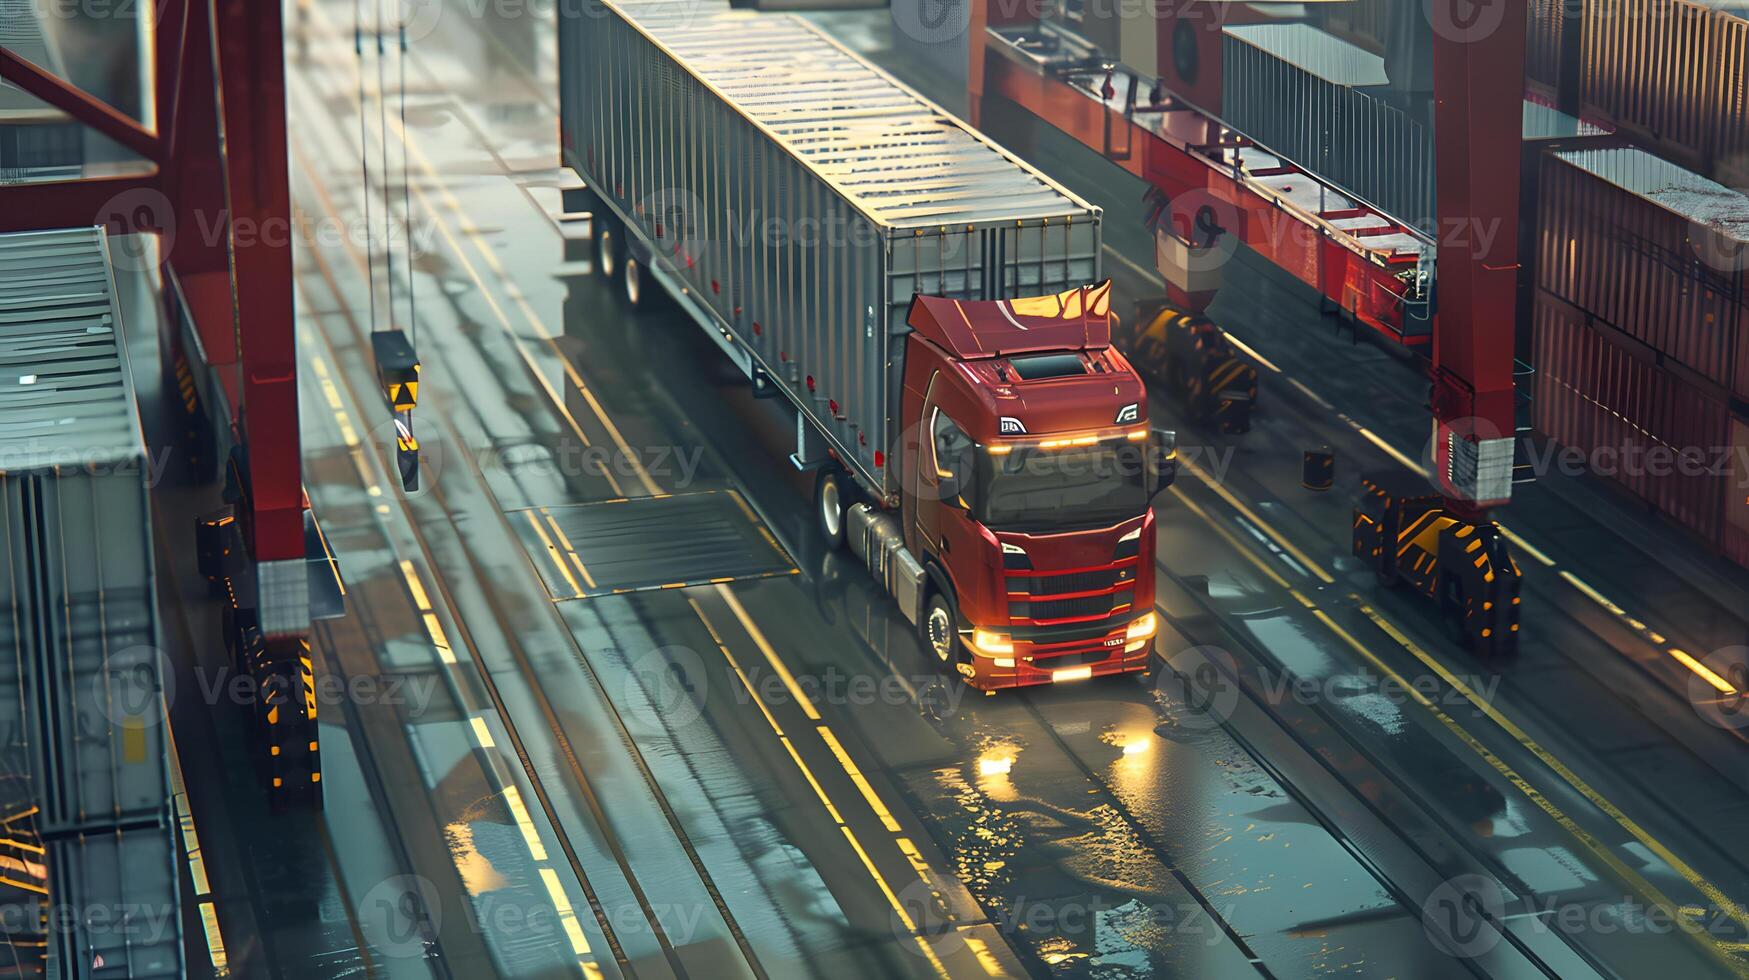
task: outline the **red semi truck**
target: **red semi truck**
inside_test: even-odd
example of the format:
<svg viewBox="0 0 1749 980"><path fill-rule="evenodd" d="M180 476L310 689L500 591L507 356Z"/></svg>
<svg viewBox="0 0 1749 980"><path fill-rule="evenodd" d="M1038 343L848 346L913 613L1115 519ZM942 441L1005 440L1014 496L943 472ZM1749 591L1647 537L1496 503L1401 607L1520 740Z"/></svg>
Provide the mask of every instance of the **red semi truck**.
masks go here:
<svg viewBox="0 0 1749 980"><path fill-rule="evenodd" d="M750 378L757 393L786 398L797 412L796 466L815 471L818 524L828 545L851 547L890 592L940 664L986 690L1146 669L1155 629L1152 496L1173 477L1173 435L1149 430L1145 386L1111 339L1111 285L1100 281L1100 212L797 18L662 0L590 1L563 7L560 29L563 151L585 183L597 246L596 267L635 308L666 295Z"/></svg>

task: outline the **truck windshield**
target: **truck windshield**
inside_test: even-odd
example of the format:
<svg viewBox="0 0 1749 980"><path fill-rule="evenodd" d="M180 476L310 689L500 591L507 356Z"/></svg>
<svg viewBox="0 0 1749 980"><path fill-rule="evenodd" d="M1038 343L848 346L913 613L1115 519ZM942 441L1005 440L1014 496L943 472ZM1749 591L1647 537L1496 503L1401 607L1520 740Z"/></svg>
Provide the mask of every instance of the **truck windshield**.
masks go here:
<svg viewBox="0 0 1749 980"><path fill-rule="evenodd" d="M1141 515L1148 505L1144 468L1145 445L1133 441L1049 450L1021 446L1006 454L983 453L986 470L979 481L978 517L992 529L1023 531L1052 530L1107 526Z"/></svg>

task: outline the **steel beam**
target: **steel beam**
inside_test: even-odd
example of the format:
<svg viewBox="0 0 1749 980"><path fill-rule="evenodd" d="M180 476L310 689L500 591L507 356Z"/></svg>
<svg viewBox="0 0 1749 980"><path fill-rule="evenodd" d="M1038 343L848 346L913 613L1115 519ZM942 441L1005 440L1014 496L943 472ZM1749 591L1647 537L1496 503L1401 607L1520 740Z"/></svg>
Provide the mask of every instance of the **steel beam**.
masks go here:
<svg viewBox="0 0 1749 980"><path fill-rule="evenodd" d="M1436 181L1439 238L1436 263L1437 314L1432 356L1435 462L1451 509L1471 519L1509 498L1515 429L1514 344L1518 266L1519 199L1526 26L1526 0L1432 0L1429 12L1433 27Z"/></svg>

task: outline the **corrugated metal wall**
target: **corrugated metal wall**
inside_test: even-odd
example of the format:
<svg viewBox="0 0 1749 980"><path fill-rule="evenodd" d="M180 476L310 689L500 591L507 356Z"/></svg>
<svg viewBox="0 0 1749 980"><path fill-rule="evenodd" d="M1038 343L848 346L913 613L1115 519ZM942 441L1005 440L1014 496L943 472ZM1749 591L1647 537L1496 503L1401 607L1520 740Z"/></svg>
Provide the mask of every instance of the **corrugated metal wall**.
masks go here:
<svg viewBox="0 0 1749 980"><path fill-rule="evenodd" d="M1398 220L1428 226L1434 218L1434 165L1432 128L1406 110L1349 85L1334 83L1276 52L1264 49L1229 31L1223 39L1223 121L1260 144ZM1324 52L1302 52L1307 62L1324 56ZM1342 43L1332 36L1323 35L1326 46ZM1309 28L1303 37L1313 39L1323 33ZM1375 85L1385 84L1382 62Z"/></svg>
<svg viewBox="0 0 1749 980"><path fill-rule="evenodd" d="M1733 421L1726 403L1681 382L1677 377L1629 353L1583 323L1581 315L1545 295L1537 301L1534 344L1539 383L1533 406L1535 428L1562 444L1582 451L1609 476L1676 521L1729 553L1721 532L1728 502L1735 505L1746 490L1733 474ZM1668 466L1646 455L1655 448L1669 457ZM1689 459L1688 472L1676 462L1681 455Z"/></svg>
<svg viewBox="0 0 1749 980"><path fill-rule="evenodd" d="M1582 99L1588 107L1614 120L1618 125L1671 150L1708 173L1732 180L1749 180L1749 92L1749 23L1741 15L1686 0L1584 0Z"/></svg>
<svg viewBox="0 0 1749 980"><path fill-rule="evenodd" d="M1612 173L1624 181L1644 180L1643 186L1675 189L1698 205L1705 206L1704 188L1692 191L1676 187L1662 175L1676 168L1632 149L1542 155L1537 271L1539 286L1726 388L1749 397L1749 364L1744 364L1745 270L1726 261L1713 264L1707 256L1724 257L1697 237L1703 230L1687 219L1586 169L1581 163Z"/></svg>

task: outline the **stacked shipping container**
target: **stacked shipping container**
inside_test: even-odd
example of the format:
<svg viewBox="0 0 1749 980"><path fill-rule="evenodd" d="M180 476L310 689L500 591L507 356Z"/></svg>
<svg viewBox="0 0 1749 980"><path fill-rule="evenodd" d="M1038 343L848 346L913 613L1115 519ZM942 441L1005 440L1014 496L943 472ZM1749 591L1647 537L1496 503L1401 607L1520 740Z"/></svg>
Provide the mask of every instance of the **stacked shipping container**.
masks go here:
<svg viewBox="0 0 1749 980"><path fill-rule="evenodd" d="M1530 41L1532 77L1551 86L1558 82L1559 67L1539 71L1537 64L1557 65L1561 50L1561 6L1578 1L1581 21L1579 95L1588 114L1606 118L1660 152L1736 187L1749 181L1749 6L1740 0L1534 0L1547 15L1532 15Z"/></svg>
<svg viewBox="0 0 1749 980"><path fill-rule="evenodd" d="M1749 198L1634 148L1552 152L1542 156L1534 354L1540 380L1534 409L1536 429L1579 451L1633 492L1741 562L1749 565L1749 465L1749 427L1732 412L1749 394L1749 298L1745 294L1745 270L1749 268Z"/></svg>

